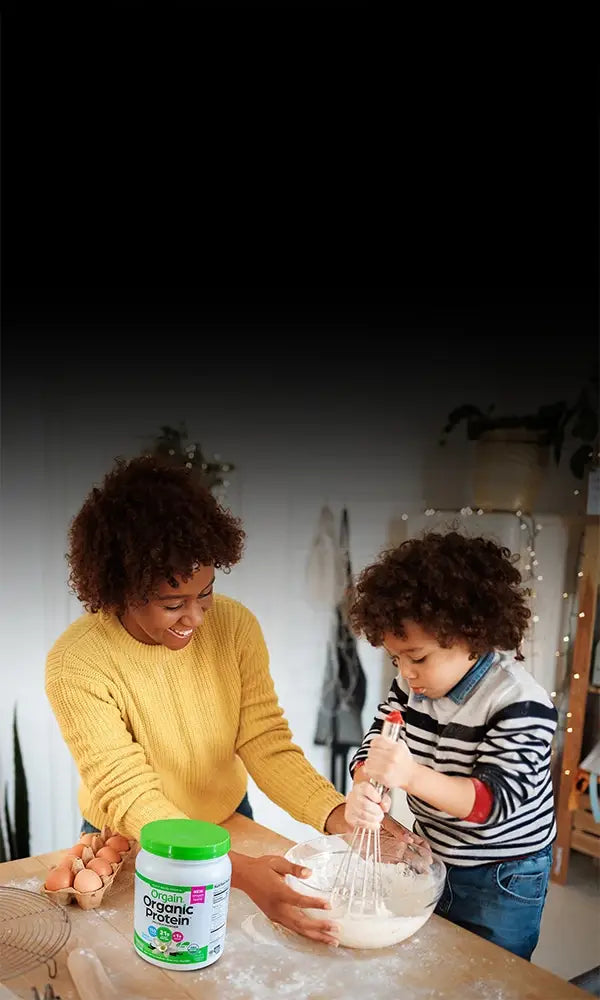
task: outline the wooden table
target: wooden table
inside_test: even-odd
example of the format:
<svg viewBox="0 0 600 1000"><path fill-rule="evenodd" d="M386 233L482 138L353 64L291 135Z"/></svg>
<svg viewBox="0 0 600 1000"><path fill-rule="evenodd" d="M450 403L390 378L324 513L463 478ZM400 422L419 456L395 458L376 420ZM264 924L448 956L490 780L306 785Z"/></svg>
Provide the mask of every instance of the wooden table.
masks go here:
<svg viewBox="0 0 600 1000"><path fill-rule="evenodd" d="M65 963L71 947L90 947L98 954L117 989L120 1000L190 1000L346 1000L350 997L372 1000L508 1000L582 1000L589 995L561 979L434 915L415 936L392 948L376 951L337 950L300 938L269 922L243 893L232 890L225 952L214 965L194 972L168 972L142 961L132 949L132 918L134 858L129 859L99 909L85 912L75 905L70 905L71 937L57 957L57 975L52 985L62 1000L79 1000ZM265 853L284 854L292 842L237 814L223 825L230 830L233 849L255 856ZM36 890L61 852L0 864L0 884ZM30 1000L32 985L41 991L49 979L46 965L5 983L19 996Z"/></svg>

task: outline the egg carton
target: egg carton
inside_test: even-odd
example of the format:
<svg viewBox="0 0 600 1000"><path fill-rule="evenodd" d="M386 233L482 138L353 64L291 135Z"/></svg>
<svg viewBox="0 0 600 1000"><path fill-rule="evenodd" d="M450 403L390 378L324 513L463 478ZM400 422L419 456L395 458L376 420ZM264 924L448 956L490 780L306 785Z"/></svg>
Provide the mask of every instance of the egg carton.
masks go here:
<svg viewBox="0 0 600 1000"><path fill-rule="evenodd" d="M102 886L90 892L83 892L76 890L72 887L51 891L42 886L40 892L53 901L63 906L75 903L82 909L87 910L98 908L117 877L129 855L134 844L134 840L128 840L129 848L127 852L121 854L121 861L117 863L111 863L112 875L101 876ZM88 862L92 860L110 837L115 835L108 827L104 827L101 833L92 836L86 835L81 835L79 843L84 843L88 839L90 844L85 844L81 858L73 861L71 869L74 875L85 868ZM49 871L54 871L60 865L53 865Z"/></svg>

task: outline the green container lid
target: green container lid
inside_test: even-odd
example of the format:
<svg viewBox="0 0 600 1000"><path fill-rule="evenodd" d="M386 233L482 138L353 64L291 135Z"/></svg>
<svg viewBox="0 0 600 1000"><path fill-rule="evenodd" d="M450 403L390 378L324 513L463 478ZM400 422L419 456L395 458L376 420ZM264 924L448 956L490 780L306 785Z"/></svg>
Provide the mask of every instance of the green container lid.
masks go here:
<svg viewBox="0 0 600 1000"><path fill-rule="evenodd" d="M215 824L188 819L172 819L150 822L141 829L140 844L142 849L156 856L181 860L209 860L225 856L230 851L230 836L227 830Z"/></svg>

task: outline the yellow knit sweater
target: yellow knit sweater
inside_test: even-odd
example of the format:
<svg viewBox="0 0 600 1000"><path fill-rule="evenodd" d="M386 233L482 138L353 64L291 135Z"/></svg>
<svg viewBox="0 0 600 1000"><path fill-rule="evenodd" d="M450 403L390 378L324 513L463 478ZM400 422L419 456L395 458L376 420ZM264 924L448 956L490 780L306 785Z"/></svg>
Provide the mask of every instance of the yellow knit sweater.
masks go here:
<svg viewBox="0 0 600 1000"><path fill-rule="evenodd" d="M82 781L78 800L83 817L99 828L106 825L138 840L142 825L161 818L187 817L219 823L235 812L247 789L247 771L270 799L301 822L321 831L330 812L345 799L308 762L299 747L292 743L290 730L278 702L268 664L268 653L259 623L249 610L230 598L219 595L187 647L176 652L160 645L146 645L131 637L115 616L85 613L58 638L47 657L46 692L63 736L73 756Z"/></svg>

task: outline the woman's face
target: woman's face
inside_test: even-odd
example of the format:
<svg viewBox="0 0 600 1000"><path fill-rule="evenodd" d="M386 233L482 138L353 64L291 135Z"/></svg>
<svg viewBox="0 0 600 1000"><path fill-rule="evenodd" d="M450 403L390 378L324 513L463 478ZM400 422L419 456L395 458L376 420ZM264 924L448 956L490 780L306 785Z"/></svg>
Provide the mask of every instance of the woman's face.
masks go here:
<svg viewBox="0 0 600 1000"><path fill-rule="evenodd" d="M202 624L205 613L211 608L214 582L214 568L210 566L200 566L186 582L180 577L176 577L172 582L163 581L157 586L155 594L151 595L147 603L141 606L129 606L121 620L123 625L134 638L146 644L159 644L173 650L183 649L191 640L196 628Z"/></svg>

